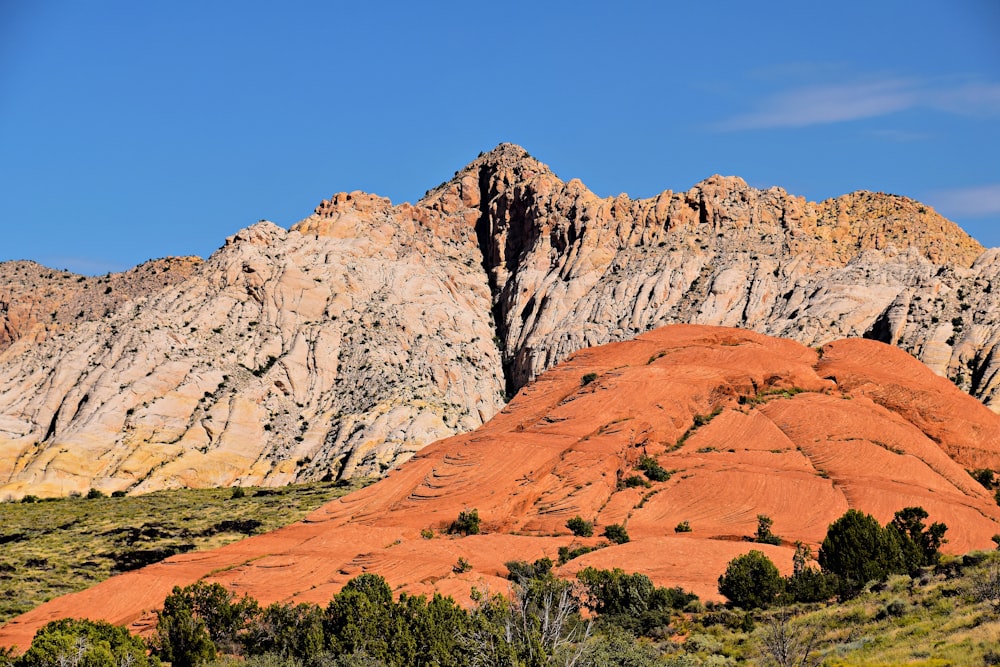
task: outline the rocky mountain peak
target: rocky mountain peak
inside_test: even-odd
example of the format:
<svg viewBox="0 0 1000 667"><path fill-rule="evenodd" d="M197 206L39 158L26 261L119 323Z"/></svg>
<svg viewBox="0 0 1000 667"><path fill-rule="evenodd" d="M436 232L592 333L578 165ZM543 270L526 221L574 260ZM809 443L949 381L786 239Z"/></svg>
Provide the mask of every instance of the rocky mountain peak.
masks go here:
<svg viewBox="0 0 1000 667"><path fill-rule="evenodd" d="M22 263L0 263L0 493L48 495L92 488L141 492L170 485L280 484L295 480L384 473L433 440L478 427L503 407L506 398L576 350L630 338L666 324L689 323L742 327L816 346L840 337L868 337L899 346L991 407L1000 387L1000 259L919 201L861 191L814 204L778 188L756 189L737 177L715 175L684 191L666 190L651 198L597 197L580 179L565 181L519 146L504 143L474 160L415 204L399 204L365 192L337 193L289 230L263 220L239 232L208 260L168 259L93 279Z"/></svg>

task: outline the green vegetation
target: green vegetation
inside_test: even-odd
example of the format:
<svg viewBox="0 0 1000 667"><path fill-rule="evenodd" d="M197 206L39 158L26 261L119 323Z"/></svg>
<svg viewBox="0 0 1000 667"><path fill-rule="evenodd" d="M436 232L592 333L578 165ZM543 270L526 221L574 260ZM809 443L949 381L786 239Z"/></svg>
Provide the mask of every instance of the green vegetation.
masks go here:
<svg viewBox="0 0 1000 667"><path fill-rule="evenodd" d="M246 488L238 498L235 489L225 488L160 491L139 496L82 498L77 497L46 500L26 496L24 501L0 503L0 623L57 596L84 589L119 572L140 567L178 553L217 547L254 534L266 532L300 519L323 504L366 483L361 481L353 484L330 482L293 485L279 488Z"/></svg>
<svg viewBox="0 0 1000 667"><path fill-rule="evenodd" d="M711 413L706 414L696 415L693 418L693 425L679 437L671 449L674 450L679 449L686 441L690 437L700 428L708 423L722 412L722 407L714 409Z"/></svg>
<svg viewBox="0 0 1000 667"><path fill-rule="evenodd" d="M480 533L480 519L477 509L473 509L461 511L458 517L451 525L448 532L453 534L474 535Z"/></svg>
<svg viewBox="0 0 1000 667"><path fill-rule="evenodd" d="M65 665L69 667L120 667L125 664L134 667L160 667L158 658L148 656L146 643L140 637L134 637L123 627L115 626L103 621L93 621L81 619L63 619L50 622L37 632L29 650L17 660L18 667L48 667L52 665ZM4 661L0 655L0 665Z"/></svg>
<svg viewBox="0 0 1000 667"><path fill-rule="evenodd" d="M640 459L637 468L642 471L650 481L658 482L667 481L671 477L671 473L662 467L655 458L644 454Z"/></svg>
<svg viewBox="0 0 1000 667"><path fill-rule="evenodd" d="M840 582L839 595L849 598L870 581L885 581L891 574L912 574L922 566L935 564L939 558L938 550L947 529L944 524L937 523L925 528L923 521L928 515L921 507L910 507L897 511L892 521L883 528L872 516L851 509L830 526L819 552L819 563L823 570L837 576Z"/></svg>
<svg viewBox="0 0 1000 667"><path fill-rule="evenodd" d="M238 599L220 586L200 584L173 591L160 615L154 647L157 655L178 667L211 664L218 654L243 658L251 665L384 665L388 666L435 665L455 667L467 665L511 665L540 666L552 663L551 659L596 650L595 642L589 639L589 625L577 614L578 604L570 584L551 575L551 561L542 559L531 566L523 562L511 563L513 594L508 598L472 590L476 604L470 611L460 607L450 598L400 595L397 600L383 578L368 573L349 581L325 608L309 604L291 605L276 603L263 608L249 598Z"/></svg>
<svg viewBox="0 0 1000 667"><path fill-rule="evenodd" d="M781 538L772 532L773 520L769 517L762 514L757 515L758 525L753 541L759 543L777 545L781 545Z"/></svg>
<svg viewBox="0 0 1000 667"><path fill-rule="evenodd" d="M775 602L784 589L782 578L776 566L762 551L752 550L748 553L737 557L728 563L725 573L719 577L718 587L720 593L737 606L746 609L766 608Z"/></svg>
<svg viewBox="0 0 1000 667"><path fill-rule="evenodd" d="M655 586L649 577L640 573L627 574L619 568L604 571L588 567L578 573L578 579L586 587L585 606L600 617L602 624L618 626L637 636L649 636L655 629L670 625L677 610L682 610L698 597L679 588L669 589Z"/></svg>
<svg viewBox="0 0 1000 667"><path fill-rule="evenodd" d="M793 561L793 576L782 579L776 567L762 551L751 551L730 561L724 574L719 579L719 592L737 606L746 609L766 608L777 602L822 602L838 595L842 599L848 599L873 582L883 582L892 574L915 574L923 567L935 565L940 561L939 548L948 527L938 522L926 527L923 521L929 514L920 507L907 507L895 513L893 520L883 528L872 516L851 509L830 526L820 549L819 560L821 571L810 566L811 550L801 543L797 543ZM758 515L758 527L755 542L780 544L780 540L771 533L772 520L765 515Z"/></svg>
<svg viewBox="0 0 1000 667"><path fill-rule="evenodd" d="M596 546L581 545L576 547L571 546L560 546L558 549L558 564L562 565L569 561L586 554L608 546L607 542Z"/></svg>
<svg viewBox="0 0 1000 667"><path fill-rule="evenodd" d="M585 386L595 381L598 377L596 373L591 372L584 375L581 379L581 386Z"/></svg>
<svg viewBox="0 0 1000 667"><path fill-rule="evenodd" d="M997 478L995 472L991 469L982 468L984 469L968 470L969 474L981 485L988 490L993 490L997 485Z"/></svg>
<svg viewBox="0 0 1000 667"><path fill-rule="evenodd" d="M602 535L615 544L623 544L631 541L624 525L620 524L612 524L605 527Z"/></svg>
<svg viewBox="0 0 1000 667"><path fill-rule="evenodd" d="M535 579L542 579L546 577L550 574L554 564L550 558L541 558L529 564L525 561L511 561L504 564L508 570L508 579L520 585L526 585Z"/></svg>
<svg viewBox="0 0 1000 667"><path fill-rule="evenodd" d="M584 520L581 516L577 515L567 521L566 526L574 535L584 537L589 537L593 535L593 523L589 521Z"/></svg>
<svg viewBox="0 0 1000 667"><path fill-rule="evenodd" d="M682 521L675 526L674 531L677 533L683 533L692 531L689 521L684 520L686 521Z"/></svg>
<svg viewBox="0 0 1000 667"><path fill-rule="evenodd" d="M771 399L791 398L807 390L796 387L791 388L773 388L762 391L753 396L740 396L738 401L740 405L744 405L755 406L766 402ZM816 351L821 354L821 350Z"/></svg>
<svg viewBox="0 0 1000 667"><path fill-rule="evenodd" d="M794 604L777 600L769 610L741 611L701 601L683 590L657 587L642 573L583 568L577 585L554 578L550 559L507 563L513 593L508 598L473 590L474 608L462 609L451 598L395 595L381 577L368 573L352 580L327 605L274 603L264 608L250 598L239 598L217 584L198 584L173 591L160 614L152 659L146 657L142 640L89 621L56 621L39 634L25 658L0 655L0 663L18 667L122 667L156 667L158 658L182 667L337 667L343 665L515 665L535 667L552 664L655 666L764 664L849 666L876 665L1000 665L996 638L1000 632L1000 553L979 552L922 567L915 576L893 575L884 583L866 586L854 597L842 603ZM796 552L796 569L809 561L805 547ZM589 610L589 619L581 618L580 608Z"/></svg>
<svg viewBox="0 0 1000 667"><path fill-rule="evenodd" d="M618 489L642 487L648 488L652 484L645 478L638 475L632 475L619 480L617 487Z"/></svg>

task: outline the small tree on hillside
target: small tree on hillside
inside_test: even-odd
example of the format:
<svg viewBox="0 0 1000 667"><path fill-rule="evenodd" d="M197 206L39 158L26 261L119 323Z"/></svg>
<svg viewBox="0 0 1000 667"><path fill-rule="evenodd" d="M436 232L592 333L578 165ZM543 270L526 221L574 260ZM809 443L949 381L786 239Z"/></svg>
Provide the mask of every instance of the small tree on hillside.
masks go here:
<svg viewBox="0 0 1000 667"><path fill-rule="evenodd" d="M746 554L737 557L730 561L724 574L718 578L718 591L735 605L745 609L763 608L771 604L783 591L783 580L776 566L762 551L752 550Z"/></svg>
<svg viewBox="0 0 1000 667"><path fill-rule="evenodd" d="M923 520L928 518L928 513L920 506L905 508L896 512L894 517L888 528L895 530L902 539L908 568L912 571L921 566L936 564L940 558L939 548L944 541L944 535L948 528L944 523L935 522L926 528Z"/></svg>
<svg viewBox="0 0 1000 667"><path fill-rule="evenodd" d="M581 516L577 515L567 521L566 525L574 535L584 537L589 537L593 535L593 523L582 518Z"/></svg>
<svg viewBox="0 0 1000 667"><path fill-rule="evenodd" d="M466 535L472 535L479 534L480 530L480 519L477 509L473 509L461 511L456 519L449 528L449 533L460 533Z"/></svg>
<svg viewBox="0 0 1000 667"><path fill-rule="evenodd" d="M772 533L773 520L766 515L761 514L757 515L758 525L754 539L755 542L776 545L781 545L781 538Z"/></svg>
<svg viewBox="0 0 1000 667"><path fill-rule="evenodd" d="M615 544L623 544L629 542L630 538L624 525L620 524L613 524L606 527L603 532L603 536Z"/></svg>
<svg viewBox="0 0 1000 667"><path fill-rule="evenodd" d="M819 551L819 562L824 571L834 573L841 579L841 595L853 596L868 582L885 580L890 574L907 572L902 542L897 531L885 529L870 515L851 509L831 525Z"/></svg>
<svg viewBox="0 0 1000 667"><path fill-rule="evenodd" d="M63 619L49 622L37 632L28 651L16 661L10 660L10 664L16 664L20 667L46 667L53 665L68 667L119 667L126 664L135 667L152 667L160 665L157 659L148 656L146 643L142 638L133 636L123 627L113 625L104 621L93 621L85 619ZM5 652L0 648L0 665L5 664L4 658Z"/></svg>

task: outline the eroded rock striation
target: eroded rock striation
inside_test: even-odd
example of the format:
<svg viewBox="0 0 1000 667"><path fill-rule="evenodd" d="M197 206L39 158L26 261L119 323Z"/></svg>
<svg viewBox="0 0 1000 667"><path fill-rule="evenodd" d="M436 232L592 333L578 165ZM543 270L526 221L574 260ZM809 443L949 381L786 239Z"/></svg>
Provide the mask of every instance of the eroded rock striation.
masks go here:
<svg viewBox="0 0 1000 667"><path fill-rule="evenodd" d="M817 345L841 337L868 337L899 346L991 408L1000 389L998 370L1000 250L986 250L935 211L907 198L864 191L813 204L777 188L755 190L738 178L714 176L685 192L666 191L651 199L599 198L576 179L565 182L519 147L506 143L481 156L415 204L396 205L367 193L337 194L288 231L264 221L235 234L210 259L157 260L122 274L87 279L20 262L0 266L0 495L61 494L88 489L142 491L181 485L272 484L331 476L382 474L437 438L474 429L492 417L515 391L578 349L634 337L664 324L684 322L741 327Z"/></svg>
<svg viewBox="0 0 1000 667"><path fill-rule="evenodd" d="M966 466L1000 466L1000 417L902 351L868 339L838 340L817 349L739 329L676 324L639 335L636 339L581 351L524 388L500 414L478 430L434 443L375 484L324 506L300 523L207 552L185 554L113 578L87 590L53 600L0 628L0 646L27 646L35 630L50 619L91 615L149 630L156 609L173 587L202 579L223 584L265 603L307 601L323 604L350 579L369 571L384 576L392 588L416 594L438 591L468 603L471 588L507 591L505 561L558 557L559 547L599 546L606 526L624 524L631 542L603 547L563 564L556 573L567 578L587 566L648 573L658 585L681 586L706 599L720 599L715 585L729 560L752 549L761 549L788 575L798 540L816 548L831 523L851 507L872 514L884 524L903 507L919 506L948 527L944 549L952 554L993 547L991 536L1000 531L1000 510L989 492L966 472ZM448 535L448 527L462 511L475 508L481 518L482 535ZM758 514L770 516L780 545L747 543L755 531ZM576 515L596 524L595 537L574 537L565 522ZM645 456L670 473L650 481L638 467ZM471 571L455 572L459 557L471 564ZM685 521L691 532L674 532Z"/></svg>

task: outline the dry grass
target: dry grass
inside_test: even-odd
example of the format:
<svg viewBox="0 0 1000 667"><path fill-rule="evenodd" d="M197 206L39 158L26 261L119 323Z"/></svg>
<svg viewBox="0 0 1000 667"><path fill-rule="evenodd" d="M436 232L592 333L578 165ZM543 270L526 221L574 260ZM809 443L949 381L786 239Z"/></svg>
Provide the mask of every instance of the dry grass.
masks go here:
<svg viewBox="0 0 1000 667"><path fill-rule="evenodd" d="M139 496L115 498L63 498L32 503L14 502L0 503L0 624L56 596L83 589L120 572L154 562L176 553L213 548L292 523L328 501L365 484L361 481L350 484L329 482L293 485L277 488L245 488L243 497L234 497L233 488L161 491Z"/></svg>
<svg viewBox="0 0 1000 667"><path fill-rule="evenodd" d="M1000 554L992 553L953 559L915 579L905 576L897 576L849 601L814 605L794 605L755 614L756 627L751 633L738 629L739 613L712 611L691 616L690 636L695 638L694 643L677 642L671 651L676 656L696 656L707 664L780 664L771 658L766 647L774 642L776 622L785 614L782 638L788 646L811 647L809 661L789 663L835 667L870 667L896 665L932 667L1000 664L1000 614L990 601L977 593L974 580L1000 559ZM728 618L728 624L718 620Z"/></svg>

